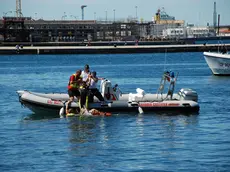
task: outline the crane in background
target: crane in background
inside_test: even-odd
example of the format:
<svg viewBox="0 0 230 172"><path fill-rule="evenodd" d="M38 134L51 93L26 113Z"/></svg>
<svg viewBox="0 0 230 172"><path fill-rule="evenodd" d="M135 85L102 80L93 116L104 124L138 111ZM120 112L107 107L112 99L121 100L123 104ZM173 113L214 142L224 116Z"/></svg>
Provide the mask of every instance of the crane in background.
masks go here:
<svg viewBox="0 0 230 172"><path fill-rule="evenodd" d="M16 0L16 17L22 17L22 11L21 4L21 0Z"/></svg>
<svg viewBox="0 0 230 172"><path fill-rule="evenodd" d="M84 20L84 8L88 6L87 5L83 5L81 6L82 14L82 20Z"/></svg>

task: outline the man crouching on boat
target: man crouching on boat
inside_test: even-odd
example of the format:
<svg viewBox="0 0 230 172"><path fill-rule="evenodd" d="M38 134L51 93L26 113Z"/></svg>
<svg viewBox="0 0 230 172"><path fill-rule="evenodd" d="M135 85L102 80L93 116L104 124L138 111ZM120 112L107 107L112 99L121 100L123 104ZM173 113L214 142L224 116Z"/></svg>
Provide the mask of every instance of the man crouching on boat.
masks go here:
<svg viewBox="0 0 230 172"><path fill-rule="evenodd" d="M80 93L79 88L82 82L81 71L82 70L77 70L76 73L71 75L69 79L68 88L69 102L72 102L74 100L74 96L77 97L78 101L80 100Z"/></svg>

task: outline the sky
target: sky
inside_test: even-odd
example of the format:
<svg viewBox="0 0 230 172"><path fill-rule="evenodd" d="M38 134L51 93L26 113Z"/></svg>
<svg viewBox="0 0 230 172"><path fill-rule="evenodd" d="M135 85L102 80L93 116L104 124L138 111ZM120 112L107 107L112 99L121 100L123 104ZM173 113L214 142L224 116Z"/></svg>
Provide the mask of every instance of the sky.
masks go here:
<svg viewBox="0 0 230 172"><path fill-rule="evenodd" d="M230 0L21 0L22 4L22 12L24 17L31 17L37 19L41 18L45 20L62 20L64 15L66 20L81 19L81 5L88 5L84 10L84 20L91 20L98 19L105 20L107 15L107 20L113 20L115 15L115 19L122 19L130 17L136 17L136 13L139 20L142 18L145 21L151 21L156 12L158 8L164 8L167 14L174 17L178 20L185 20L185 23L193 24L199 26L206 26L208 22L211 26L213 22L214 1L217 5L217 14L220 14L220 25L230 25ZM14 16L16 9L16 0L0 0L0 17L5 13L9 16ZM8 11L14 11L11 13Z"/></svg>

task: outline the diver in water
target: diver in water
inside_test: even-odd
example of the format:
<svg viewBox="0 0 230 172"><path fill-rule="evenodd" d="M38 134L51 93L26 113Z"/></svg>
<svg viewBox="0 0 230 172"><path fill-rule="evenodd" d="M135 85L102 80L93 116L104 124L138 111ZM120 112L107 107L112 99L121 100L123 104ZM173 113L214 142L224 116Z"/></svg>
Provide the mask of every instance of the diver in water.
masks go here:
<svg viewBox="0 0 230 172"><path fill-rule="evenodd" d="M66 108L66 117L77 116L75 115L90 116L109 116L113 115L109 112L103 112L96 109L93 109L87 110L87 108L82 108L79 114L78 110L75 108Z"/></svg>
<svg viewBox="0 0 230 172"><path fill-rule="evenodd" d="M109 116L113 115L109 112L103 112L96 109L92 109L88 110L86 108L82 108L80 114L86 116Z"/></svg>
<svg viewBox="0 0 230 172"><path fill-rule="evenodd" d="M66 117L77 116L75 115L90 116L109 116L113 115L109 112L103 112L93 108L93 109L88 110L88 109L84 107L79 110L78 108L70 107L71 102L67 102L67 104L65 106L65 111ZM64 117L64 113L61 113L64 111L60 112L60 117L62 118ZM63 107L62 109L64 109Z"/></svg>

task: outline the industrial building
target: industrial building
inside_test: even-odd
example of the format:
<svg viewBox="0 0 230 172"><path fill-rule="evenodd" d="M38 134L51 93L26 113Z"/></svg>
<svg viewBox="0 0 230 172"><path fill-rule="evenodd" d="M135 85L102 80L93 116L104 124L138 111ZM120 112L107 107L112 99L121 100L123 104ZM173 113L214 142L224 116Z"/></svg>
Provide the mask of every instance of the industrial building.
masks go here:
<svg viewBox="0 0 230 172"><path fill-rule="evenodd" d="M138 24L133 22L125 23L118 22L108 23L103 22L103 23L98 22L94 20L34 20L29 18L21 17L4 17L2 21L0 21L0 35L4 36L4 41L17 41L36 42L40 41L47 42L53 42L62 41L66 42L71 41L112 41L123 40L138 39Z"/></svg>
<svg viewBox="0 0 230 172"><path fill-rule="evenodd" d="M19 16L20 17L3 17L3 20L0 20L0 34L4 39L4 41L14 41L37 42L60 42L83 41L123 41L147 40L155 38L158 39L162 37L163 29L170 27L183 27L184 22L173 19L168 20L167 15L163 10L161 14L159 9L157 15L157 20L148 22L139 22L135 19L127 21L108 21L86 20L42 20L44 19L35 20L31 18ZM82 13L82 18L84 16Z"/></svg>

